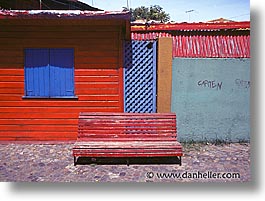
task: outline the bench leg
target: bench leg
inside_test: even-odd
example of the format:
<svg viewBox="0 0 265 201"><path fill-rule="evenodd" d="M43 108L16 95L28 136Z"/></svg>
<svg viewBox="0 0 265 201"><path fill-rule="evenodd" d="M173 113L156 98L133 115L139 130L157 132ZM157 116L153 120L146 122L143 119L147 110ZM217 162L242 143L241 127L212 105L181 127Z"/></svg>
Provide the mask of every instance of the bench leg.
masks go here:
<svg viewBox="0 0 265 201"><path fill-rule="evenodd" d="M181 156L179 156L179 165L181 166L182 165Z"/></svg>
<svg viewBox="0 0 265 201"><path fill-rule="evenodd" d="M74 166L76 166L76 157L74 155Z"/></svg>
<svg viewBox="0 0 265 201"><path fill-rule="evenodd" d="M128 167L129 165L129 159L126 159L126 163Z"/></svg>

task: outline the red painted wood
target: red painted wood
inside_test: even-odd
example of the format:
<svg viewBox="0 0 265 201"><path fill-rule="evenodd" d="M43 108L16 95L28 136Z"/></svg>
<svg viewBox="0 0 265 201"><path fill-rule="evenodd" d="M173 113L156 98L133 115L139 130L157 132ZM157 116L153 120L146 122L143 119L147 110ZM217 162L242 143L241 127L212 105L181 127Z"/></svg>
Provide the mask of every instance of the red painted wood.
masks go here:
<svg viewBox="0 0 265 201"><path fill-rule="evenodd" d="M24 76L1 76L1 80L0 81L3 82L20 82L18 83L22 82L23 84L24 80Z"/></svg>
<svg viewBox="0 0 265 201"><path fill-rule="evenodd" d="M96 138L97 141L99 137L100 138L108 140L112 140L118 138L127 138L125 139L120 139L123 140L134 140L131 138L138 139L152 139L157 140L165 138L168 138L168 140L176 140L176 135L175 135L171 133L135 133L131 133L129 132L125 134L116 132L118 133L115 134L113 133L106 134L100 133L94 133L92 132L88 134L79 134L78 138L85 138L89 140L91 138Z"/></svg>
<svg viewBox="0 0 265 201"><path fill-rule="evenodd" d="M116 147L117 149L120 145L122 143L123 146L126 147L134 147L141 146L141 144L137 141L134 142L106 142L102 140L98 140L97 142L92 142L88 144L86 141L80 140L77 137L77 142L74 144L77 146L82 146L86 147L90 146L95 147L104 147L107 143L108 145L109 146L114 148ZM148 146L152 147L155 146L163 147L172 146L174 145L177 146L181 145L179 142L175 141L162 141L160 142L147 142L146 141L145 146L149 147Z"/></svg>
<svg viewBox="0 0 265 201"><path fill-rule="evenodd" d="M84 112L79 115L78 137L73 149L73 156L78 157L84 156L85 157L140 157L173 156L182 156L182 146L177 140L176 119L176 115L173 113L99 113L101 112L91 113Z"/></svg>
<svg viewBox="0 0 265 201"><path fill-rule="evenodd" d="M75 129L77 129L78 120L76 119L13 119L13 121L10 121L10 119L0 119L0 124L1 126L12 125L27 125L25 126L32 125L66 125L70 125L75 126ZM16 124L13 123L15 122Z"/></svg>
<svg viewBox="0 0 265 201"><path fill-rule="evenodd" d="M75 76L118 76L119 70L117 69L75 69Z"/></svg>
<svg viewBox="0 0 265 201"><path fill-rule="evenodd" d="M85 85L84 88L76 88L76 94L94 95L117 95L119 93L119 89L117 85L117 88L92 88L88 89L90 88L85 88Z"/></svg>
<svg viewBox="0 0 265 201"><path fill-rule="evenodd" d="M79 95L78 98L79 101L120 101L120 97L119 96L114 94L115 95Z"/></svg>
<svg viewBox="0 0 265 201"><path fill-rule="evenodd" d="M79 116L82 120L82 116L86 117L88 116L95 117L95 116L104 118L107 117L119 116L123 118L126 118L131 117L129 118L138 117L140 119L146 119L153 116L153 117L157 117L166 118L169 116L173 117L171 118L176 118L176 117L175 113L121 113L123 112L117 113L115 112L111 113L97 112L93 113L87 112L81 112Z"/></svg>
<svg viewBox="0 0 265 201"><path fill-rule="evenodd" d="M77 138L78 120L78 116L80 112L123 112L123 99L121 95L123 93L122 62L122 39L124 34L121 32L123 24L118 21L114 23L110 19L106 26L101 26L102 20L95 23L80 24L78 20L73 24L68 21L61 24L54 24L54 22L50 21L41 26L33 20L29 22L31 24L23 24L24 20L7 23L1 21L0 40L0 107L0 140L73 140ZM75 95L79 98L75 99L23 99L24 93L24 47L39 48L55 48L74 47L75 57Z"/></svg>
<svg viewBox="0 0 265 201"><path fill-rule="evenodd" d="M26 142L24 143L35 142L44 142L55 141L59 143L63 142L64 141L70 142L75 140L75 139L74 135L68 137L56 136L48 137L50 136L45 136L45 138L41 135L44 135L40 133L36 133L35 136L29 137L28 138L26 133L22 135L18 135L13 137L0 137L0 139L1 143L5 143L7 141L14 143L14 142L17 143Z"/></svg>
<svg viewBox="0 0 265 201"><path fill-rule="evenodd" d="M182 151L169 152L157 153L148 153L144 151L141 153L129 153L125 152L116 154L117 153L91 153L93 154L85 153L82 154L76 153L75 154L74 156L79 157L167 157L172 156L170 157L178 156L182 156Z"/></svg>
<svg viewBox="0 0 265 201"><path fill-rule="evenodd" d="M102 124L102 126L101 127L99 123L98 126L100 127L96 128L90 128L92 127L91 125L87 125L87 127L81 128L83 127L79 126L80 129L82 129L83 133L111 133L124 132L128 130L126 130L127 128L130 132L131 133L139 133L146 132L155 133L159 132L162 133L175 132L176 130L175 128L171 127L163 127L163 125L160 126L158 125L150 127L143 127L133 126L129 126L125 124L124 124L123 128L122 126L118 127L113 124L114 125L109 125L108 127ZM115 131L107 130L109 131L103 131L111 128L111 129L115 129Z"/></svg>
<svg viewBox="0 0 265 201"><path fill-rule="evenodd" d="M120 30L119 35L119 58L118 65L120 70L119 71L119 76L120 80L119 85L119 91L118 93L120 98L120 102L119 109L120 107L120 112L123 112L124 110L124 82L123 84L124 76L124 65L123 67L124 61L123 62L124 56L124 49L123 51L124 45L124 36L123 38L122 30ZM126 38L127 38L129 34L129 38L130 36L130 31L128 31L128 34ZM127 24L127 29L129 26L127 22Z"/></svg>
<svg viewBox="0 0 265 201"><path fill-rule="evenodd" d="M82 121L85 119L81 119L83 120L78 122L81 123L78 125L83 126L83 125L86 126L104 126L105 128L106 124L110 124L106 126L113 126L117 127L126 126L130 126L131 123L133 127L153 127L157 126L164 127L171 127L173 123L173 126L175 122L166 122L167 118L166 120L165 118L160 121L156 122L155 123L154 118L146 120L147 121L141 122L138 120L137 119L135 123L134 120L135 119L128 119L130 118L125 119L121 119L121 118L117 120L110 120L112 119L106 120L100 119L99 123L94 120L90 120L87 122ZM91 128L93 127L89 127Z"/></svg>
<svg viewBox="0 0 265 201"><path fill-rule="evenodd" d="M96 148L103 148L107 146L111 148L120 148L120 146L124 146L122 147L127 148L141 147L142 145L139 141L123 142L117 142L119 141L113 142L108 142L101 140L94 142L87 143L87 141L83 140L79 140L79 137L75 143L75 146L82 149L83 148L89 148L87 147ZM175 141L160 141L162 142L156 141L148 141L150 142L145 142L145 145L143 145L147 148L159 147L160 148L169 148L169 146L177 148L182 146L181 145L179 142Z"/></svg>
<svg viewBox="0 0 265 201"><path fill-rule="evenodd" d="M0 128L1 132L6 131L39 131L50 132L57 131L55 132L66 131L70 131L77 130L77 127L74 125L39 125L0 125Z"/></svg>
<svg viewBox="0 0 265 201"><path fill-rule="evenodd" d="M47 112L45 113L54 112L65 112L66 107L71 107L69 108L68 108L67 112L80 112L87 107L118 107L119 105L118 101L91 100L92 101L59 101L53 100L55 101L47 101L47 102L43 100L43 103L40 108L40 103L39 103L41 100L28 101L24 100L23 101L21 97L21 101L3 101L1 102L2 106L0 108L0 113L3 112Z"/></svg>
<svg viewBox="0 0 265 201"><path fill-rule="evenodd" d="M0 76L7 76L11 77L16 76L24 76L24 70L22 69L14 69L6 68L8 69L4 68L0 68Z"/></svg>
<svg viewBox="0 0 265 201"><path fill-rule="evenodd" d="M76 129L62 132L64 131L57 132L59 131L46 131L48 132L42 131L10 131L0 132L1 135L0 140L4 138L12 138L15 140L27 138L31 138L31 140L35 140L35 138L38 140L42 140L40 139L47 140L58 140L63 138L66 139L72 140L76 139L75 134L76 136ZM45 137L45 138L43 137L44 135Z"/></svg>
<svg viewBox="0 0 265 201"><path fill-rule="evenodd" d="M147 154L148 153L159 153L170 152L175 153L176 151L176 149L168 148L158 149L160 148L150 148L146 149L142 148L143 149L133 148L127 149L123 148L111 149L106 149L108 148L107 146L104 148L98 149L100 148L94 149L88 149L77 151L76 149L74 153L77 154L79 151L79 153L88 154L102 154L100 153L108 154L106 153L115 154L121 154L125 152L128 153L132 154L143 153L143 152Z"/></svg>
<svg viewBox="0 0 265 201"><path fill-rule="evenodd" d="M122 138L117 135L117 137L109 137L109 136L104 138L90 137L84 137L84 139L81 135L80 138L81 139L85 140L83 141L91 142L101 140L108 142L110 141L114 142L121 141L126 141L124 142L131 141L138 141L142 143L144 143L146 141L164 141L176 141L176 138L174 137L162 137L164 136L158 137L141 137L135 136L137 137L132 137Z"/></svg>
<svg viewBox="0 0 265 201"><path fill-rule="evenodd" d="M3 87L5 88L0 88L0 94L10 94L13 95L11 94L19 95L23 96L24 90L23 88L9 88Z"/></svg>
<svg viewBox="0 0 265 201"><path fill-rule="evenodd" d="M1 94L0 97L0 101L18 101L22 100L22 99L21 95L17 94Z"/></svg>
<svg viewBox="0 0 265 201"><path fill-rule="evenodd" d="M105 83L111 83L115 82L114 83L119 81L119 77L117 76L112 76L109 75L105 76L76 76L75 80L77 84L78 83L94 82Z"/></svg>

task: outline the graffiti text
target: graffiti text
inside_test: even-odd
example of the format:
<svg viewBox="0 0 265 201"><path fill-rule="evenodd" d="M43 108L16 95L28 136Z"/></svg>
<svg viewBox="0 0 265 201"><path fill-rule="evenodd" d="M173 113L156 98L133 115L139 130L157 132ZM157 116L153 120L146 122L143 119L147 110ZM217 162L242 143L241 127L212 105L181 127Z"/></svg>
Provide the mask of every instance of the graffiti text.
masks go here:
<svg viewBox="0 0 265 201"><path fill-rule="evenodd" d="M240 79L236 79L235 82L238 87L246 88L246 89L250 88L250 81L248 81Z"/></svg>
<svg viewBox="0 0 265 201"><path fill-rule="evenodd" d="M206 88L216 89L217 90L221 90L222 88L222 82L217 82L214 80L200 80L199 82L198 80L198 84L197 82L198 86L200 86Z"/></svg>

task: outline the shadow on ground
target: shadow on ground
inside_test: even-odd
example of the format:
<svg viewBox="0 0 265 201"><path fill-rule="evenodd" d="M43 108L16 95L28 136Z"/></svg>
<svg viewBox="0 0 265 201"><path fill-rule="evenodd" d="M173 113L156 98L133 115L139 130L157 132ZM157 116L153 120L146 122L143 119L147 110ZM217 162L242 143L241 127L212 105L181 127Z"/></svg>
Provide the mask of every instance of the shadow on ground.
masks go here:
<svg viewBox="0 0 265 201"><path fill-rule="evenodd" d="M123 165L121 164L133 165L137 164L138 165L143 165L150 164L155 165L162 164L160 165L169 164L180 164L181 162L179 158L177 157L151 157L145 158L147 157L131 158L122 158L124 157L118 158L104 158L106 157L99 158L79 157L77 160L76 165L89 165L93 164L104 165Z"/></svg>

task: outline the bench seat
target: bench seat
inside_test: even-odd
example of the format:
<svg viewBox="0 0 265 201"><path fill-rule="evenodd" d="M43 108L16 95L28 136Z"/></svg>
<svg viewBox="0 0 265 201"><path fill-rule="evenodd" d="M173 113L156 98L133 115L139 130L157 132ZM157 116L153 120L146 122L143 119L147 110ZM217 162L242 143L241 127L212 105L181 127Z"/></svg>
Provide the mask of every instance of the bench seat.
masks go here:
<svg viewBox="0 0 265 201"><path fill-rule="evenodd" d="M139 114L135 113L80 113L79 120L78 138L73 147L74 165L77 165L77 157L101 158L102 157L126 158L143 157L177 157L177 162L181 165L182 148L181 144L177 142L176 121L176 115L172 113L159 113L151 114L143 113Z"/></svg>

